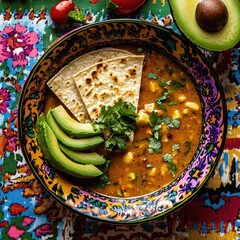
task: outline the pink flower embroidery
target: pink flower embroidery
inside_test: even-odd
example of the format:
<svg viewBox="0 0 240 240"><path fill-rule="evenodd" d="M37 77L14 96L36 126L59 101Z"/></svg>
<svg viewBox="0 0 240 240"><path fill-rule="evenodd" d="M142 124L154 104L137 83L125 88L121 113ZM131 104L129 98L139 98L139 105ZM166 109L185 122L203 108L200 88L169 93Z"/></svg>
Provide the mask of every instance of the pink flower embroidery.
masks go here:
<svg viewBox="0 0 240 240"><path fill-rule="evenodd" d="M1 88L0 91L0 113L2 114L6 112L7 111L7 107L10 105L5 101L9 101L11 96L9 91L7 89L3 88Z"/></svg>
<svg viewBox="0 0 240 240"><path fill-rule="evenodd" d="M38 52L37 48L34 48L34 44L38 43L39 38L36 32L32 31L33 32L27 32L27 28L17 23L15 26L15 28L11 26L7 26L0 34L0 62L4 62L6 59L11 58L13 59L12 64L13 67L20 66L26 66L28 63L26 56L33 58L35 58L36 57Z"/></svg>
<svg viewBox="0 0 240 240"><path fill-rule="evenodd" d="M8 236L13 239L15 240L20 238L22 234L23 235L25 232L25 230L21 229L17 226L15 225L11 225L13 226L10 226L7 232Z"/></svg>

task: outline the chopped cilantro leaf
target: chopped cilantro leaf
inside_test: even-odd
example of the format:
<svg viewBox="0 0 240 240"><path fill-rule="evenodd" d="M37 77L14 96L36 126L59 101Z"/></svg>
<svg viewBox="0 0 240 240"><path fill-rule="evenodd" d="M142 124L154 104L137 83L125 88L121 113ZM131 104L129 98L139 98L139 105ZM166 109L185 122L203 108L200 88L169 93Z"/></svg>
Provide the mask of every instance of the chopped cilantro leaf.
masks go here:
<svg viewBox="0 0 240 240"><path fill-rule="evenodd" d="M168 105L171 106L176 105L178 103L174 100L170 101L169 100Z"/></svg>
<svg viewBox="0 0 240 240"><path fill-rule="evenodd" d="M185 82L180 81L172 80L174 85L178 88L180 88L180 89L184 87L185 87L186 83L185 85Z"/></svg>
<svg viewBox="0 0 240 240"><path fill-rule="evenodd" d="M168 91L169 90L164 89L163 93L156 99L156 103L159 108L165 110L166 112L166 109L163 104L164 103L168 101L169 101L170 97L170 95Z"/></svg>
<svg viewBox="0 0 240 240"><path fill-rule="evenodd" d="M148 74L148 78L151 79L157 80L158 79L158 75L156 73L150 72Z"/></svg>
<svg viewBox="0 0 240 240"><path fill-rule="evenodd" d="M170 162L168 165L169 170L173 176L174 178L175 176L175 175L177 168L176 164L174 162Z"/></svg>
<svg viewBox="0 0 240 240"><path fill-rule="evenodd" d="M105 148L110 151L112 151L114 149L122 150L126 150L127 149L127 145L128 139L126 136L115 136L113 134L111 138L110 136L110 138L106 140L105 144Z"/></svg>
<svg viewBox="0 0 240 240"><path fill-rule="evenodd" d="M176 151L180 149L180 148L179 144L173 144L172 147L172 151Z"/></svg>
<svg viewBox="0 0 240 240"><path fill-rule="evenodd" d="M162 134L162 124L165 123L168 129L175 128L179 128L180 124L180 120L179 119L175 119L167 116L163 116L159 117L157 113L158 112L152 112L149 117L150 121L150 125L153 135L154 136L150 139L148 147L149 147L149 153L157 152L158 153L162 152L161 138Z"/></svg>
<svg viewBox="0 0 240 240"><path fill-rule="evenodd" d="M159 86L165 88L166 86L166 82L162 79L158 79L158 82Z"/></svg>
<svg viewBox="0 0 240 240"><path fill-rule="evenodd" d="M153 152L160 153L162 152L162 148L160 140L155 138L151 138L148 145L149 149L149 153L152 154Z"/></svg>
<svg viewBox="0 0 240 240"><path fill-rule="evenodd" d="M150 121L150 125L152 128L153 130L159 122L159 117L157 112L152 112L149 117Z"/></svg>
<svg viewBox="0 0 240 240"><path fill-rule="evenodd" d="M148 164L147 163L146 168L152 168L154 166L152 164Z"/></svg>
<svg viewBox="0 0 240 240"><path fill-rule="evenodd" d="M168 91L169 90L164 89L163 94L162 92L162 96L161 94L157 99L159 101L165 101L169 99L169 95L170 95Z"/></svg>
<svg viewBox="0 0 240 240"><path fill-rule="evenodd" d="M153 134L154 138L159 139L160 139L160 138L162 135L162 129L161 122L161 118L159 118L157 113L156 112L152 112L150 115L150 124Z"/></svg>
<svg viewBox="0 0 240 240"><path fill-rule="evenodd" d="M173 155L168 153L162 156L162 157L165 162L172 162L173 160Z"/></svg>
<svg viewBox="0 0 240 240"><path fill-rule="evenodd" d="M174 178L175 174L176 170L177 170L177 166L176 165L173 161L173 155L168 153L162 156L162 157L165 162L168 162L168 168L171 173L173 176Z"/></svg>
<svg viewBox="0 0 240 240"><path fill-rule="evenodd" d="M164 123L166 124L168 129L173 128L179 128L180 126L180 119L176 118L172 118L167 116L162 116L161 118L163 123Z"/></svg>

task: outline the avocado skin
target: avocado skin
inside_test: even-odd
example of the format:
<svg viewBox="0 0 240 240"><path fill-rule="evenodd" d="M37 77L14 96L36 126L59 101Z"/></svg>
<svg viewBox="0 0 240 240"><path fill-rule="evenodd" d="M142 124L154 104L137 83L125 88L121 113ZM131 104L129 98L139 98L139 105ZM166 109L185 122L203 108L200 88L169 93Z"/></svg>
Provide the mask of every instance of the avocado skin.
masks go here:
<svg viewBox="0 0 240 240"><path fill-rule="evenodd" d="M85 137L89 137L94 136L99 134L99 132L95 131L91 123L81 123L71 117L67 112L62 105L60 105L50 110L54 118L57 123L69 136L79 138Z"/></svg>
<svg viewBox="0 0 240 240"><path fill-rule="evenodd" d="M227 23L222 29L216 32L208 32L201 29L196 20L195 15L196 8L200 0L169 0L169 4L171 12L176 24L182 35L183 35L189 40L197 46L207 50L212 51L218 52L230 49L239 43L240 37L239 19L240 17L240 2L237 0L222 0L226 6L229 14Z"/></svg>
<svg viewBox="0 0 240 240"><path fill-rule="evenodd" d="M103 164L106 162L106 159L99 155L98 153L94 152L86 153L84 152L74 151L66 147L60 143L59 142L59 146L63 153L73 161L76 162L84 164L102 165Z"/></svg>
<svg viewBox="0 0 240 240"><path fill-rule="evenodd" d="M88 150L98 146L102 143L104 142L104 139L103 138L99 136L95 136L87 138L80 138L82 139L73 138L69 137L60 127L56 122L50 110L47 114L46 120L49 126L50 126L56 137L63 145L73 150L79 151Z"/></svg>
<svg viewBox="0 0 240 240"><path fill-rule="evenodd" d="M78 178L87 178L100 176L103 173L97 167L91 164L87 164L85 165L77 163L74 162L65 156L60 149L58 143L58 141L53 132L51 128L44 119L44 118L43 114L41 114L37 122L37 138L39 142L42 151L47 160L51 163L51 165L61 171Z"/></svg>

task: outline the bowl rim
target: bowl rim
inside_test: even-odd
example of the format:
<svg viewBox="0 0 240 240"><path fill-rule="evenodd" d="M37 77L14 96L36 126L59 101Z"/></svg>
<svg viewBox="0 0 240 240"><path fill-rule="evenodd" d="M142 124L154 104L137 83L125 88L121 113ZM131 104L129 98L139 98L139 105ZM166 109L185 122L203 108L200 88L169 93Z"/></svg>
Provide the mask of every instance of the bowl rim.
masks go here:
<svg viewBox="0 0 240 240"><path fill-rule="evenodd" d="M195 49L196 53L201 59L205 64L208 64L208 68L215 81L216 86L217 90L220 94L220 98L222 103L222 110L223 114L222 118L223 126L222 139L218 154L213 165L207 175L201 183L194 191L191 195L186 197L175 206L165 211L160 214L139 219L129 221L121 220L117 220L103 219L96 216L88 215L71 206L65 202L58 196L51 191L46 184L42 181L28 157L27 151L24 149L22 140L24 135L20 123L22 123L21 114L18 114L18 137L22 153L27 163L34 174L37 180L41 182L41 186L45 189L46 192L55 198L59 202L66 207L71 210L86 217L105 222L126 224L133 223L143 222L152 220L158 218L162 218L184 206L188 202L193 199L196 195L202 188L209 179L214 171L223 152L226 138L227 130L227 111L226 102L221 84L215 71L206 58L202 52L190 41L183 36L175 32L171 29L166 28L156 24L143 20L122 18L120 19L104 20L104 21L92 23L78 27L66 33L55 40L46 50L43 54L36 62L33 66L25 80L19 99L18 108L24 105L23 101L25 92L32 76L40 63L44 60L45 57L63 41L79 32L84 31L90 28L101 25L115 23L128 23L141 24L160 29L161 31L165 31L184 42L191 47ZM149 194L145 194L140 196L134 197L122 198L109 196L105 196L108 198L117 199L121 202L131 199L139 199ZM103 196L103 194L99 194Z"/></svg>

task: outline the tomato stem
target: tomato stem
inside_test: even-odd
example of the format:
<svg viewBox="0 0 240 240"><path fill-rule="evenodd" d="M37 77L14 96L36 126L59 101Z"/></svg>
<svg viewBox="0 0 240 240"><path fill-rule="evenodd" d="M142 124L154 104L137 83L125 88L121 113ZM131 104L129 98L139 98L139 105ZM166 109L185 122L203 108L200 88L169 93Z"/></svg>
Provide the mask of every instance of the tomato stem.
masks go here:
<svg viewBox="0 0 240 240"><path fill-rule="evenodd" d="M111 0L106 0L106 7L107 11L112 12L116 12L119 7L118 5Z"/></svg>

